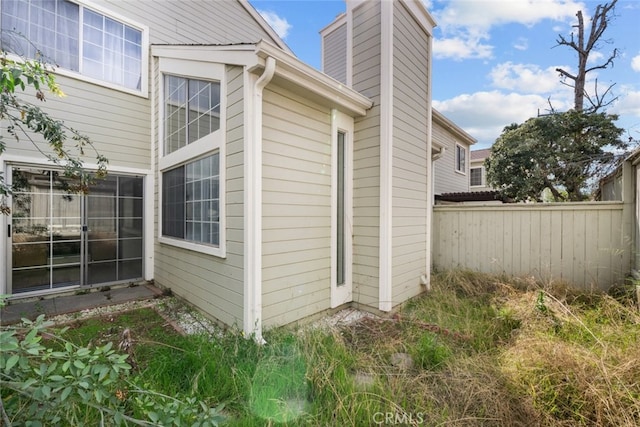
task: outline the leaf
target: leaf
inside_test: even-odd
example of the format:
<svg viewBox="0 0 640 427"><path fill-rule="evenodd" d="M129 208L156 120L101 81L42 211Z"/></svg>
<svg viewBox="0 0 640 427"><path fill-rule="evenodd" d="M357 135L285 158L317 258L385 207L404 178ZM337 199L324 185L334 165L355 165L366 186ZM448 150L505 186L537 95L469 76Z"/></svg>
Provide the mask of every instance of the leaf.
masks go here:
<svg viewBox="0 0 640 427"><path fill-rule="evenodd" d="M80 360L77 359L73 361L73 365L79 369L83 369L87 366Z"/></svg>
<svg viewBox="0 0 640 427"><path fill-rule="evenodd" d="M66 387L62 392L60 396L60 401L62 402L66 400L68 398L72 391L72 388L70 387Z"/></svg>
<svg viewBox="0 0 640 427"><path fill-rule="evenodd" d="M5 368L5 372L7 372L8 373L18 362L20 358L21 357L17 354L14 354L7 360Z"/></svg>

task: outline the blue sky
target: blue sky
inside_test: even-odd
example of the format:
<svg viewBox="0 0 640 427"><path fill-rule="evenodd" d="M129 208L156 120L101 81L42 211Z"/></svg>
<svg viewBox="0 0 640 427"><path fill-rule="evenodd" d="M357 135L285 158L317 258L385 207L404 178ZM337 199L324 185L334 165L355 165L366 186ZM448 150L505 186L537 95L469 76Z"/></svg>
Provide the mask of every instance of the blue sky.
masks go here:
<svg viewBox="0 0 640 427"><path fill-rule="evenodd" d="M433 98L435 107L478 140L473 149L489 148L507 124L519 123L549 108L549 98L555 109L562 111L572 107L573 91L561 83L556 67L575 72L578 63L572 49L555 45L558 35L570 36L576 12L582 9L586 23L597 7L605 1L543 0L425 0L428 9L438 24L434 32L433 73ZM640 141L640 0L619 0L615 10L615 16L602 38L613 42L609 44L601 42L589 65L597 65L605 61L615 47L620 51L613 68L597 71L597 76L599 92L615 82L612 92L619 99L606 110L621 116L616 125L625 129L625 133ZM250 0L251 4L263 15L301 60L320 69L320 30L347 8L344 0Z"/></svg>

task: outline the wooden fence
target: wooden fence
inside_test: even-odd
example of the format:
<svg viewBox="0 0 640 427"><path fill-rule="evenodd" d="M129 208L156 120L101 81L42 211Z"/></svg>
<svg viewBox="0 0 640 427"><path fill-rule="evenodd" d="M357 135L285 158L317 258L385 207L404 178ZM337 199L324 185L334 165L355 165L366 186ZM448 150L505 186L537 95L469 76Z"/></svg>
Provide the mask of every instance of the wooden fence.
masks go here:
<svg viewBox="0 0 640 427"><path fill-rule="evenodd" d="M440 205L434 207L432 251L434 268L443 269L463 268L482 272L499 274L504 273L516 276L533 276L540 280L563 280L585 289L607 289L613 284L622 282L630 271L634 255L634 206L618 202L587 202L583 203L541 204L469 205Z"/></svg>

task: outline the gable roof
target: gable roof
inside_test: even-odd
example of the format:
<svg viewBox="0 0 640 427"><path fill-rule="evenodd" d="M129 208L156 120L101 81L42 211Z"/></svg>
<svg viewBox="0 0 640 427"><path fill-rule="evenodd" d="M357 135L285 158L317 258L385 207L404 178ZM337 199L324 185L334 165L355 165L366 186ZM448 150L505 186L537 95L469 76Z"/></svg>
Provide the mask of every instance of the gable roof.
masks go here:
<svg viewBox="0 0 640 427"><path fill-rule="evenodd" d="M471 151L471 161L482 160L483 160L488 157L491 153L491 149L489 147L488 149L484 149L474 150Z"/></svg>
<svg viewBox="0 0 640 427"><path fill-rule="evenodd" d="M288 45L286 43L267 22L257 10L250 4L248 0L238 0L238 1L265 31L271 36L275 43L278 47L293 55L295 55Z"/></svg>
<svg viewBox="0 0 640 427"><path fill-rule="evenodd" d="M446 128L462 142L466 143L470 145L475 144L477 140L461 128L456 124L434 108L432 108L432 117L433 121Z"/></svg>
<svg viewBox="0 0 640 427"><path fill-rule="evenodd" d="M151 46L153 56L165 56L173 58L186 60L215 62L241 66L246 66L249 72L260 73L264 70L267 58L271 57L277 62L273 82L278 82L294 92L300 93L305 97L326 106L337 109L352 116L364 116L373 103L370 99L309 65L303 62L292 53L288 52L265 40L254 43L214 44L155 44Z"/></svg>

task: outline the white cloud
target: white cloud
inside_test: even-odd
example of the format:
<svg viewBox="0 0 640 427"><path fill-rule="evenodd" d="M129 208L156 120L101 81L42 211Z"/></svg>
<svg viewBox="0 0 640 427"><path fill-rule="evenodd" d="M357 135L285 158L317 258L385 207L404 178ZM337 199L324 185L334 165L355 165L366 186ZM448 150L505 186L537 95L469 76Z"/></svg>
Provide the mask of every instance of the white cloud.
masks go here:
<svg viewBox="0 0 640 427"><path fill-rule="evenodd" d="M596 51L591 51L589 54L587 61L590 64L596 64L600 62L604 57L604 54L600 52Z"/></svg>
<svg viewBox="0 0 640 427"><path fill-rule="evenodd" d="M631 67L634 71L639 72L640 72L640 54L631 59Z"/></svg>
<svg viewBox="0 0 640 427"><path fill-rule="evenodd" d="M523 37L519 37L516 41L513 42L513 47L518 50L524 51L528 49L529 45L528 44L528 39Z"/></svg>
<svg viewBox="0 0 640 427"><path fill-rule="evenodd" d="M282 39L284 39L287 37L288 33L292 26L290 25L286 19L279 16L274 12L270 11L258 10L258 12L267 22Z"/></svg>
<svg viewBox="0 0 640 427"><path fill-rule="evenodd" d="M620 96L611 109L611 112L621 115L627 115L634 116L640 119L640 91L626 91Z"/></svg>
<svg viewBox="0 0 640 427"><path fill-rule="evenodd" d="M508 23L519 23L524 25L531 26L545 19L550 19L559 21L574 20L577 11L586 9L584 3L570 0L489 0L481 1L459 0L451 0L444 9L434 12L437 21L441 27L471 27L487 31L493 26Z"/></svg>
<svg viewBox="0 0 640 427"><path fill-rule="evenodd" d="M515 123L521 123L532 117L536 117L538 113L545 113L549 107L547 98L539 95L531 94L525 95L514 93L503 93L499 91L484 91L471 94L463 94L447 100L441 101L434 100L433 106L478 140L480 146L486 146L492 144L501 133L505 126ZM555 108L561 110L567 106L554 103Z"/></svg>
<svg viewBox="0 0 640 427"><path fill-rule="evenodd" d="M492 86L501 89L528 93L541 94L549 93L559 90L561 86L559 74L556 70L557 66L551 66L545 69L533 64L517 64L510 62L507 62L496 65L489 74ZM560 68L569 69L566 65Z"/></svg>
<svg viewBox="0 0 640 427"><path fill-rule="evenodd" d="M434 40L434 58L450 58L458 60L473 58L487 59L493 57L493 46L487 43L490 38L490 31L492 27L504 24L520 24L531 26L543 20L548 19L569 23L575 20L576 11L585 9L583 3L569 0L450 0L443 9L432 11L442 36ZM528 40L521 39L514 43L514 48L525 51L528 47Z"/></svg>
<svg viewBox="0 0 640 427"><path fill-rule="evenodd" d="M452 38L446 38L442 39L438 38L434 39L433 50L434 57L438 59L448 58L458 60L475 58L473 59L485 59L493 57L493 47L482 43L480 38L475 39L459 37L454 37Z"/></svg>

